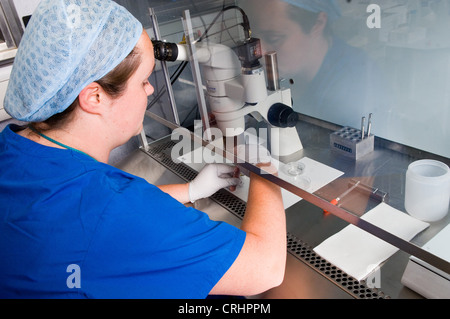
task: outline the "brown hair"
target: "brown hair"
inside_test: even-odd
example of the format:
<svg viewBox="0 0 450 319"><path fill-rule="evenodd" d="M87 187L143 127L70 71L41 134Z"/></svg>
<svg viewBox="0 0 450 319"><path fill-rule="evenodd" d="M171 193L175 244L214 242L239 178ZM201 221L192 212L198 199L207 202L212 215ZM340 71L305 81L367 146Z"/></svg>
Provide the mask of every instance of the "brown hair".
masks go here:
<svg viewBox="0 0 450 319"><path fill-rule="evenodd" d="M121 63L99 80L95 81L104 89L107 94L113 98L120 97L124 92L126 88L127 82L129 79L139 67L141 60L140 55L136 46ZM79 104L78 96L76 99L67 109L60 113L54 115L48 119L39 123L35 123L35 126L39 126L39 130L43 131L63 126L66 122L70 120L73 112Z"/></svg>

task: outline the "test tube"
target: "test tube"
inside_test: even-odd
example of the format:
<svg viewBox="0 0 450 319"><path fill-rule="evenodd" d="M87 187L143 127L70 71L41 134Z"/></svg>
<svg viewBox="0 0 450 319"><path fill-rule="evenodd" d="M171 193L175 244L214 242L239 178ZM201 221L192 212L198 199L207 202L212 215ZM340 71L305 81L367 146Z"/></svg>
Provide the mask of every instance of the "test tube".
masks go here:
<svg viewBox="0 0 450 319"><path fill-rule="evenodd" d="M363 117L362 116L361 125L361 140L363 140L365 135L365 119L367 118Z"/></svg>
<svg viewBox="0 0 450 319"><path fill-rule="evenodd" d="M369 114L368 125L367 131L367 135L369 138L371 133L372 119L372 113Z"/></svg>

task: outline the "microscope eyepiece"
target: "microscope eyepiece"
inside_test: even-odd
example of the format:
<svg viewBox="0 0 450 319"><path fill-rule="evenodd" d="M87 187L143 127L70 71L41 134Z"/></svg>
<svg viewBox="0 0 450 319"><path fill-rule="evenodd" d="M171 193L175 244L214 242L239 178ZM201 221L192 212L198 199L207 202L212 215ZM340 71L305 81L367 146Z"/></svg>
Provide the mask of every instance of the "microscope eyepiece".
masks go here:
<svg viewBox="0 0 450 319"><path fill-rule="evenodd" d="M157 40L152 40L152 41L154 48L154 53L155 59L163 61L168 61L172 62L177 60L178 54L178 48L177 44L173 43L169 43Z"/></svg>
<svg viewBox="0 0 450 319"><path fill-rule="evenodd" d="M274 103L269 109L267 116L267 118L270 124L276 127L285 128L290 127L294 127L298 121L298 114L290 107L284 104L280 103Z"/></svg>

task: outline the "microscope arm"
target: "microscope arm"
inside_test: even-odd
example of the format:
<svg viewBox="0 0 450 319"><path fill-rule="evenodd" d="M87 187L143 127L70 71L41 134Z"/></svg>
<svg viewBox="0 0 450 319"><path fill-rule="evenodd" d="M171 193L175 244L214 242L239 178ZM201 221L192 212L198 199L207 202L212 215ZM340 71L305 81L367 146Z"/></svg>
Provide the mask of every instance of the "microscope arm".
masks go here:
<svg viewBox="0 0 450 319"><path fill-rule="evenodd" d="M242 108L238 110L230 112L215 112L215 116L216 120L221 121L231 121L249 114L252 113L258 121L264 120L269 123L272 121L269 117L269 111L274 104L281 103L290 106L291 102L291 96L289 88L284 90L276 91L269 95L266 99L255 104L249 105Z"/></svg>

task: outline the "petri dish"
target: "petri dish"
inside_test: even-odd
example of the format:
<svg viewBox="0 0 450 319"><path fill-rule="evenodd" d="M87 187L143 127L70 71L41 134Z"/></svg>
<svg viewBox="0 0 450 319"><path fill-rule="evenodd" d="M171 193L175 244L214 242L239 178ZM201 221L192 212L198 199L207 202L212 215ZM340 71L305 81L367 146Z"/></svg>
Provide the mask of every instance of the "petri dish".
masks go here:
<svg viewBox="0 0 450 319"><path fill-rule="evenodd" d="M284 167L284 171L287 175L292 176L298 176L303 174L305 170L305 164L301 162L289 162L291 163L287 163Z"/></svg>

